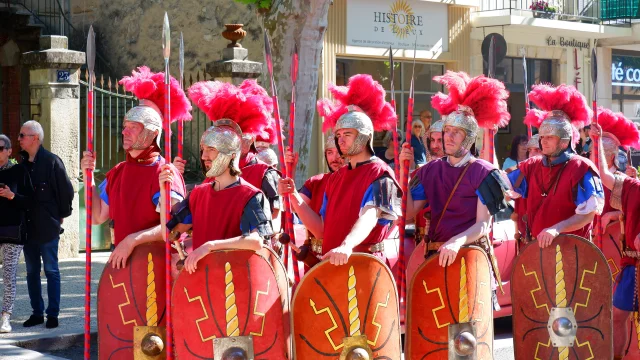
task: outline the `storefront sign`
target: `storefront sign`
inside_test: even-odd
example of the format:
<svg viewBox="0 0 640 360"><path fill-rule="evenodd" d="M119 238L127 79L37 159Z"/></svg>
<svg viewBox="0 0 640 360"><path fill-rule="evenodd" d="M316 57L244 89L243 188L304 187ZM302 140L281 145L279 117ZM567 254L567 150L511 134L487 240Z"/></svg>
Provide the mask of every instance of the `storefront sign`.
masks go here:
<svg viewBox="0 0 640 360"><path fill-rule="evenodd" d="M640 87L640 57L614 56L612 63L611 73L613 86Z"/></svg>
<svg viewBox="0 0 640 360"><path fill-rule="evenodd" d="M551 46L570 47L582 49L590 49L590 44L588 40L582 41L574 39L562 37L558 37L554 38L550 36L546 39L547 46Z"/></svg>
<svg viewBox="0 0 640 360"><path fill-rule="evenodd" d="M448 51L448 9L446 4L423 1L409 0L348 0L347 5L347 45L387 48L390 46L394 49L413 49L417 38L417 49L443 52Z"/></svg>

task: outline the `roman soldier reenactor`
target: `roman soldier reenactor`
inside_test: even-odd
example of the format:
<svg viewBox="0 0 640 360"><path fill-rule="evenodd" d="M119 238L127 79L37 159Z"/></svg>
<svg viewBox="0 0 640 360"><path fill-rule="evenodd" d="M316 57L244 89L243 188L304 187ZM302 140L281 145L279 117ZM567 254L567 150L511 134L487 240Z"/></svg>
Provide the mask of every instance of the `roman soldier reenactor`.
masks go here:
<svg viewBox="0 0 640 360"><path fill-rule="evenodd" d="M123 147L126 152L126 160L118 164L106 174L106 178L98 187L94 187L93 223L97 225L109 219L113 219L115 249L108 260L114 268L123 268L135 246L152 241L163 241L160 223L160 213L162 208L158 206L161 191L157 180L161 167L166 165L174 169L160 154L160 137L162 129L165 96L164 73L153 73L145 65L120 81L126 90L133 93L139 100L139 105L132 108L126 113L123 122ZM176 79L170 78L171 91L170 121L191 119L191 104ZM178 172L172 184L171 198L173 204L182 201L185 194L185 186L181 175ZM84 151L81 166L83 171L95 168L95 155Z"/></svg>
<svg viewBox="0 0 640 360"><path fill-rule="evenodd" d="M294 209L308 230L318 239L322 239L322 255L335 265L344 265L353 252L370 253L384 259L382 242L387 234L390 224L397 219L399 210L397 201L400 189L392 169L380 159L374 156L372 144L373 131L391 130L396 122L396 116L391 105L385 101L385 92L381 85L373 80L371 76L362 74L351 77L347 86L330 86L329 89L337 102L331 102L325 99L317 101L320 115L324 117L323 130L334 129L336 147L340 155L348 159L347 165L340 168L328 177L321 207L319 213L306 203L296 188L293 179L288 178L281 181L279 186L280 194L293 194L292 201Z"/></svg>
<svg viewBox="0 0 640 360"><path fill-rule="evenodd" d="M427 160L429 161L444 157L445 155L442 140L443 120L438 120L429 127L427 131L427 151L428 149Z"/></svg>
<svg viewBox="0 0 640 360"><path fill-rule="evenodd" d="M313 176L306 180L302 187L298 191L302 199L319 215L323 203L327 182L331 174L335 172L344 165L344 160L338 151L334 135L328 132L325 143L324 157L329 171ZM308 231L308 235L306 240L304 246L311 250L319 256L322 252L322 241L317 239ZM298 159L298 153L293 153L287 147L286 161L295 164L291 169L295 169ZM293 170L292 178L296 176Z"/></svg>
<svg viewBox="0 0 640 360"><path fill-rule="evenodd" d="M191 228L192 232L193 250L185 260L185 269L191 273L196 270L198 261L213 250L230 249L240 249L257 250L261 248L264 238L272 237L271 216L267 199L261 191L241 177L241 170L239 166L243 134L253 137L260 133L272 119L265 103L268 97L264 98L260 91L246 91L259 86L255 81L246 82L240 88L228 83L207 81L194 84L189 90L189 95L192 100L213 122L213 126L206 130L201 139L201 158L207 170L206 176L209 180L195 187L186 199L175 206L172 219L167 225L173 231L185 232ZM178 174L166 165L159 178L161 184L167 181L172 183Z"/></svg>
<svg viewBox="0 0 640 360"><path fill-rule="evenodd" d="M449 95L438 93L432 99L432 106L443 115L443 140L445 157L431 161L416 172L407 203L407 217L411 218L428 203L431 209L431 224L425 237L426 245L426 256L440 252L438 261L441 266L448 266L454 262L461 247L470 244L478 244L490 254L490 244L487 238L491 223L491 216L508 207L503 194L508 188L499 175L499 170L490 163L474 157L471 152L478 134L479 127L490 128L506 125L510 119L506 101L508 94L502 82L482 76L469 78L467 74L448 71L445 75L433 78L448 87ZM401 161L409 159L412 155L411 149L405 143L400 156Z"/></svg>
<svg viewBox="0 0 640 360"><path fill-rule="evenodd" d="M613 297L614 359L622 359L625 355L626 348L629 338L629 320L632 313L638 311L638 301L637 274L640 244L640 181L616 171L615 163L619 146L627 147L631 146L639 147L640 135L634 123L626 118L620 113L614 113L607 109L599 109L598 124L591 124L590 137L596 142L595 146L599 146L599 167L601 178L606 190L607 202L604 208L610 211L618 210L622 211L621 219L624 227L622 249L621 270L616 281L617 285Z"/></svg>
<svg viewBox="0 0 640 360"><path fill-rule="evenodd" d="M538 240L540 247L548 247L559 234L573 234L589 239L591 226L595 215L601 213L604 202L602 186L597 170L591 161L575 154L574 145L578 139L577 130L591 120L593 112L587 105L586 100L573 86L563 85L556 87L545 85L535 85L529 95L530 99L540 110L532 109L526 114L525 123L538 128L543 156L530 158L520 163L518 169L510 173L509 177L516 191L527 199L527 208L526 212L528 229L527 239Z"/></svg>
<svg viewBox="0 0 640 360"><path fill-rule="evenodd" d="M526 213L526 198L520 197L515 199L514 200L514 211L512 214L511 218L514 222L515 226L515 238L518 243L518 249L524 244L525 236L527 232ZM527 157L529 158L541 155L539 134L534 134L528 141L526 145L527 147ZM511 171L506 172L510 173Z"/></svg>

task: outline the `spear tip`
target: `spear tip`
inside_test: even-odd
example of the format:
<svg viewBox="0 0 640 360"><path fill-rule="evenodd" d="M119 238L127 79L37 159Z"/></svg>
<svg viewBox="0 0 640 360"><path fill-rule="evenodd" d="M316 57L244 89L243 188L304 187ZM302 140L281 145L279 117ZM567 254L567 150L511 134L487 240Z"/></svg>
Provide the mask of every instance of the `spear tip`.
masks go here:
<svg viewBox="0 0 640 360"><path fill-rule="evenodd" d="M167 12L165 12L163 26L162 38L163 48L163 57L167 60L170 56L170 28L168 16Z"/></svg>

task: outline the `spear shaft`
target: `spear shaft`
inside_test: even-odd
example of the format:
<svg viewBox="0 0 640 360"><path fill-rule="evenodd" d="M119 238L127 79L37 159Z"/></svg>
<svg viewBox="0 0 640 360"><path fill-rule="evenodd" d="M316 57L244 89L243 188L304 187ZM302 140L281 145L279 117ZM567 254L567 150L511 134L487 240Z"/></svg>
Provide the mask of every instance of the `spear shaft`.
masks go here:
<svg viewBox="0 0 640 360"><path fill-rule="evenodd" d="M592 108L594 114L592 120L592 124L598 124L597 99L597 65L596 50L595 45L592 50L591 59L591 75L593 90ZM594 229L594 233L596 241L596 244L601 250L603 246L602 237L601 217L598 215L596 215L594 220L595 224ZM599 147L596 141L593 141L594 145L593 147L595 167L599 169L599 164L600 160L599 155Z"/></svg>
<svg viewBox="0 0 640 360"><path fill-rule="evenodd" d="M291 72L292 90L291 101L290 106L289 137L288 145L291 152L293 153L294 151L295 119L296 104L296 86L299 66L299 59L297 45L294 45L294 52L292 58ZM300 264L296 256L296 252L292 251L292 256L294 276L294 280L295 284L298 284L300 280ZM293 161L288 164L289 174L292 178L295 171ZM295 243L295 230L291 222L290 235L294 245ZM288 247L285 247L285 254L289 251ZM290 208L287 209L289 212Z"/></svg>
<svg viewBox="0 0 640 360"><path fill-rule="evenodd" d="M396 124L392 130L392 137L394 149L394 169L396 178L399 182L400 171L399 150L399 143L397 125L397 119ZM390 91L391 99L390 103L397 114L395 97L394 76L394 69L395 71L393 56L393 52L391 46L389 48L390 79Z"/></svg>
<svg viewBox="0 0 640 360"><path fill-rule="evenodd" d="M184 91L184 46L183 35L181 31L180 36L179 61L179 76L180 74L179 80L180 88ZM177 134L178 140L178 152L177 156L184 160L183 153L183 149L184 123L184 119L178 119L178 130Z"/></svg>
<svg viewBox="0 0 640 360"><path fill-rule="evenodd" d="M167 13L165 11L162 36L165 80L165 105L163 122L164 144L165 157L166 161L171 161L170 117L170 71L169 67L170 49L170 27ZM165 277L166 283L165 287L166 315L166 331L167 353L167 359L173 359L173 340L171 298L171 255L170 234L168 226L165 231ZM169 221L171 216L170 212L171 196L170 192L171 186L168 181L164 183L165 202L164 207L165 217L165 221Z"/></svg>
<svg viewBox="0 0 640 360"><path fill-rule="evenodd" d="M85 230L86 242L85 247L86 255L85 278L85 299L84 330L84 359L89 360L91 342L90 333L91 327L90 328L91 289L91 258L92 236L92 212L93 192L94 188L93 183L93 170L87 169L84 179L85 191L85 199L86 219ZM87 64L87 68L89 72L87 102L87 151L93 155L94 151L94 139L93 135L94 129L94 92L93 85L95 58L95 34L92 26L90 26L87 39L87 50L86 54Z"/></svg>
<svg viewBox="0 0 640 360"><path fill-rule="evenodd" d="M271 48L271 44L266 29L264 33L265 53L265 59L270 76L272 99L273 97L274 115L276 126L278 151L279 161L282 173L285 178L289 177L289 170L284 157L284 145L282 133L281 119L280 117L277 92L273 72L273 65ZM294 239L293 222L293 217L290 210L290 196L286 194L283 198L284 206L282 218L283 217L285 221L284 228L285 233L288 233L291 239ZM285 247L285 264L288 273L288 247Z"/></svg>

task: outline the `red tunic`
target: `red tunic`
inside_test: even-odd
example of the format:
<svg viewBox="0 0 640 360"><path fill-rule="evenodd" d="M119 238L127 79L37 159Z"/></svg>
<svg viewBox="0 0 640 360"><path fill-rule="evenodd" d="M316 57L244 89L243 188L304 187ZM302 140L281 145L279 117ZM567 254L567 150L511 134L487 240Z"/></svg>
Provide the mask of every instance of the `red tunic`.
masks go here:
<svg viewBox="0 0 640 360"><path fill-rule="evenodd" d="M215 240L223 240L243 235L240 227L242 215L246 205L260 190L251 185L241 178L240 184L217 191L213 187L211 184L202 184L195 187L189 197L189 208L192 215L193 233L192 232L193 246L194 250L208 241Z"/></svg>
<svg viewBox="0 0 640 360"><path fill-rule="evenodd" d="M536 157L530 158L520 163L519 167L526 179L528 185L527 202L527 216L532 236L537 237L541 231L573 216L577 207L574 202L574 195L578 185L588 171L599 174L591 160L578 156L572 156L567 162L549 167L543 166L543 157ZM569 233L588 238L592 224L590 223L580 229ZM554 193L554 184L557 178L557 187ZM548 192L548 196L543 196L543 192Z"/></svg>
<svg viewBox="0 0 640 360"><path fill-rule="evenodd" d="M268 170L273 169L272 167L256 158L254 153L249 153L246 157L240 160L241 177L247 182L257 188L262 190L262 184L264 177Z"/></svg>
<svg viewBox="0 0 640 360"><path fill-rule="evenodd" d="M636 237L640 232L640 180L626 176L623 181L621 189L613 188L616 193L621 190L619 194L621 202L621 210L623 211L625 218L625 243L628 250L636 251L640 249L635 249L634 241ZM626 257L622 257L621 266L634 265L637 263L637 259Z"/></svg>
<svg viewBox="0 0 640 360"><path fill-rule="evenodd" d="M387 164L375 157L371 162L358 166L354 169L349 169L349 165L342 167L329 177L326 188L327 202L325 211L324 224L323 254L340 246L360 216L361 204L367 189L374 181L386 175L395 181L393 173ZM388 227L377 224L361 245L372 245L383 241Z"/></svg>
<svg viewBox="0 0 640 360"><path fill-rule="evenodd" d="M314 211L315 213L319 214L321 209L328 180L331 174L332 173L323 173L314 176L310 178L304 183L304 187L311 192L311 197L309 205Z"/></svg>
<svg viewBox="0 0 640 360"><path fill-rule="evenodd" d="M165 159L159 156L157 161L150 165L142 165L132 161L125 161L118 164L106 174L107 185L106 192L108 196L110 217L114 222L114 240L116 247L127 235L151 228L160 224L160 215L156 210L156 206L152 200L154 195L158 194L160 190L158 178L160 167L166 163ZM184 196L185 192L184 180L178 171L174 167L174 174L178 174L172 186L172 191Z"/></svg>
<svg viewBox="0 0 640 360"><path fill-rule="evenodd" d="M524 236L526 233L526 224L524 220L524 216L526 215L527 209L526 198L519 198L514 200L515 206L514 211L517 215L517 224L518 232Z"/></svg>

